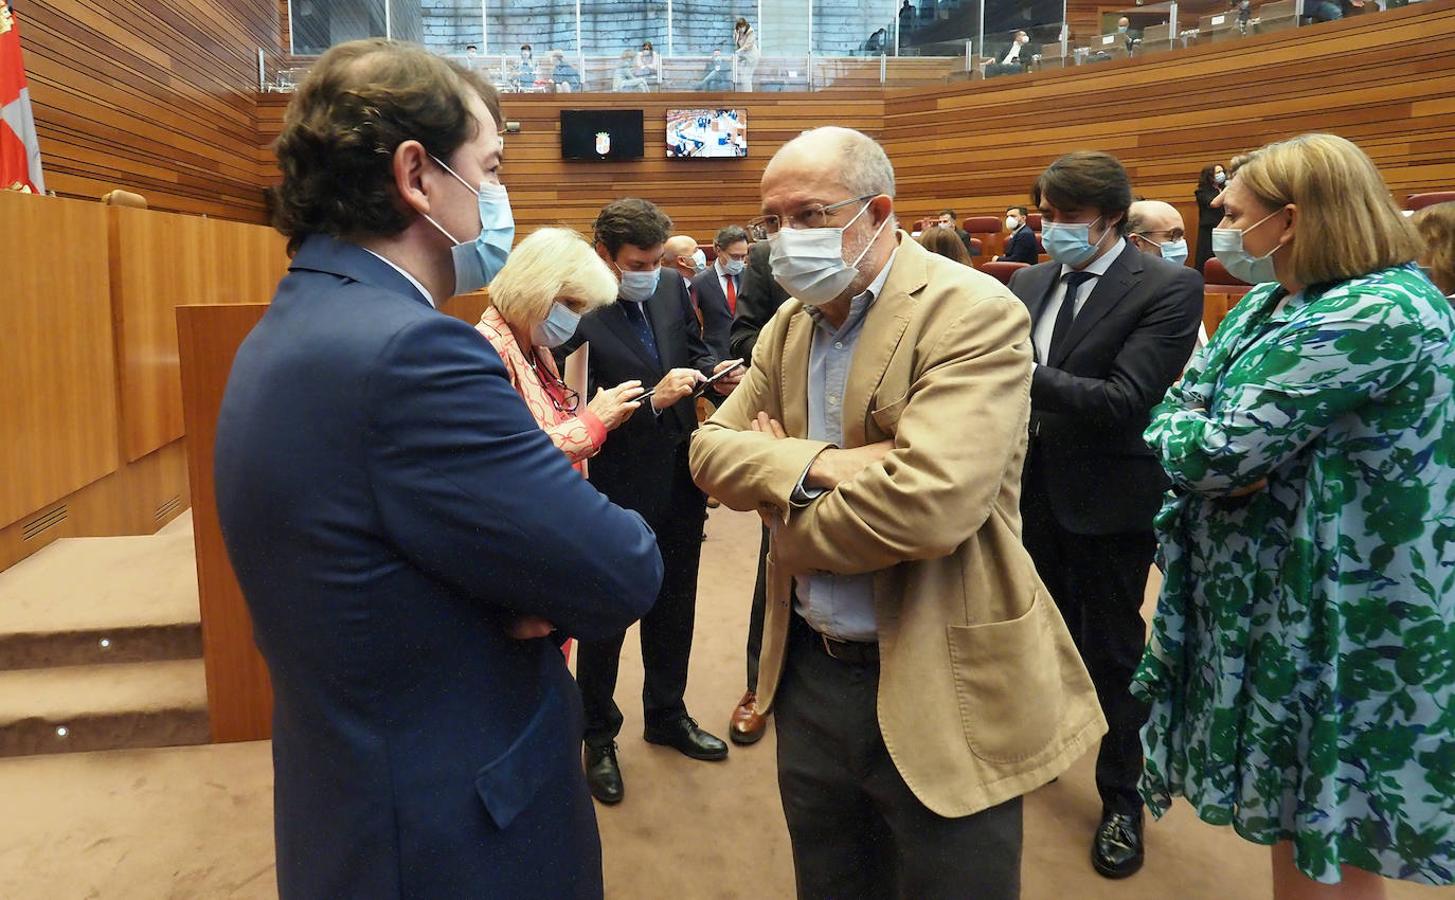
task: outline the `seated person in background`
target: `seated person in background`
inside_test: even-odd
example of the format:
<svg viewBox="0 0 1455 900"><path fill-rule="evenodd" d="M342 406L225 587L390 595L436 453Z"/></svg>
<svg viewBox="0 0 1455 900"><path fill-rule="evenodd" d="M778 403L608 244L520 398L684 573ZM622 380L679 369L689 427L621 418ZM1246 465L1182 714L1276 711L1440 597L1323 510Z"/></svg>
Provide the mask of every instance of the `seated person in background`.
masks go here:
<svg viewBox="0 0 1455 900"><path fill-rule="evenodd" d="M644 79L651 83L661 83L661 58L655 52L651 41L645 41L640 51L635 55L633 72L636 76Z"/></svg>
<svg viewBox="0 0 1455 900"><path fill-rule="evenodd" d="M1029 34L1023 30L1016 32L1011 43L997 53L994 61L985 70L986 77L1025 72L1032 60L1032 53L1029 47Z"/></svg>
<svg viewBox="0 0 1455 900"><path fill-rule="evenodd" d="M520 49L520 54L517 64L518 71L521 84L528 86L534 83L535 77L535 68L533 58L533 50L529 44L523 44Z"/></svg>
<svg viewBox="0 0 1455 900"><path fill-rule="evenodd" d="M554 50L550 56L552 65L550 79L558 92L579 92L582 88L580 76L576 69L566 62L562 51Z"/></svg>
<svg viewBox="0 0 1455 900"><path fill-rule="evenodd" d="M942 227L926 229L918 238L919 243L927 250L950 259L965 266L972 266L971 258L967 250L965 243L956 236L951 229Z"/></svg>
<svg viewBox="0 0 1455 900"><path fill-rule="evenodd" d="M1039 253L1037 237L1028 220L1028 209L1023 206L1007 208L1005 224L1010 234L1006 241L1004 254L994 258L996 261L1019 262L1033 265L1038 262Z"/></svg>
<svg viewBox="0 0 1455 900"><path fill-rule="evenodd" d="M961 240L968 255L973 256L974 252L971 236L959 226L956 212L952 209L945 209L938 214L937 224L939 229L951 231Z"/></svg>
<svg viewBox="0 0 1455 900"><path fill-rule="evenodd" d="M1314 23L1333 21L1341 19L1344 14L1343 5L1337 0L1310 0L1305 5L1305 15Z"/></svg>
<svg viewBox="0 0 1455 900"><path fill-rule="evenodd" d="M1426 248L1419 257L1419 264L1440 291L1448 297L1455 300L1455 202L1446 202L1427 207L1413 216L1413 222Z"/></svg>
<svg viewBox="0 0 1455 900"><path fill-rule="evenodd" d="M618 65L613 75L613 82L612 91L617 92L646 92L648 88L647 81L635 74L634 54L628 50L621 53Z"/></svg>
<svg viewBox="0 0 1455 900"><path fill-rule="evenodd" d="M732 76L731 69L720 50L714 50L710 59L707 64L702 77L693 84L693 89L701 91L726 91L732 89Z"/></svg>
<svg viewBox="0 0 1455 900"><path fill-rule="evenodd" d="M1140 39L1140 32L1134 32L1130 26L1130 21L1128 17L1124 16L1119 18L1117 25L1117 32L1123 37L1124 45L1128 53L1131 53L1135 45Z"/></svg>
<svg viewBox="0 0 1455 900"><path fill-rule="evenodd" d="M520 92L522 85L519 60L512 57L504 57L501 61L501 67L496 82L500 92Z"/></svg>
<svg viewBox="0 0 1455 900"><path fill-rule="evenodd" d="M887 30L881 27L868 37L862 46L863 51L871 55L878 55L886 52L888 41Z"/></svg>
<svg viewBox="0 0 1455 900"><path fill-rule="evenodd" d="M611 388L601 388L583 409L579 397L562 380L550 351L571 338L582 315L617 300L616 277L583 237L569 228L542 228L513 248L505 266L490 284L489 303L476 327L503 360L510 382L523 399L535 420L578 471L583 471L583 461L599 452L608 434L632 416L639 406L643 389L640 381L630 380Z"/></svg>

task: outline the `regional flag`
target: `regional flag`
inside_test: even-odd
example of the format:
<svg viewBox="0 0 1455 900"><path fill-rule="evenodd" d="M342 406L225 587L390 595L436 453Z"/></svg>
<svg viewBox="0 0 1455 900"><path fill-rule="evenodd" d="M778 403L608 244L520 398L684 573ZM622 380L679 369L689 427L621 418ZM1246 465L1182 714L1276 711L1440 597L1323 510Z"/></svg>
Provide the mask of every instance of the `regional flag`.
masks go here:
<svg viewBox="0 0 1455 900"><path fill-rule="evenodd" d="M43 194L45 190L39 149L22 58L18 24L8 0L0 0L0 188Z"/></svg>

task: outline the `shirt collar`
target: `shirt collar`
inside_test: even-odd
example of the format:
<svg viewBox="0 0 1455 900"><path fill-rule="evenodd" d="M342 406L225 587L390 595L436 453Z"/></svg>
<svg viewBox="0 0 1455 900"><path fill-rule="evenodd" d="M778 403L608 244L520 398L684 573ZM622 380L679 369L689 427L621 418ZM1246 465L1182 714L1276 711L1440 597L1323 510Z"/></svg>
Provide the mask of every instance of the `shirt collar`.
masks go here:
<svg viewBox="0 0 1455 900"><path fill-rule="evenodd" d="M1103 276L1126 248L1126 239L1119 237L1116 244L1104 254L1080 271L1099 276ZM1070 272L1075 271L1069 266L1062 264L1060 276L1063 280Z"/></svg>
<svg viewBox="0 0 1455 900"><path fill-rule="evenodd" d="M850 312L845 322L846 327L862 316L882 291L898 252L899 247L897 241L895 248L879 273L865 290L851 299ZM823 324L822 313L818 307L808 306L806 310L816 323Z"/></svg>
<svg viewBox="0 0 1455 900"><path fill-rule="evenodd" d="M433 308L436 305L431 295L417 279L407 271L390 260L370 249L365 247L360 247L364 250L390 266L398 272L410 282L420 293Z"/></svg>

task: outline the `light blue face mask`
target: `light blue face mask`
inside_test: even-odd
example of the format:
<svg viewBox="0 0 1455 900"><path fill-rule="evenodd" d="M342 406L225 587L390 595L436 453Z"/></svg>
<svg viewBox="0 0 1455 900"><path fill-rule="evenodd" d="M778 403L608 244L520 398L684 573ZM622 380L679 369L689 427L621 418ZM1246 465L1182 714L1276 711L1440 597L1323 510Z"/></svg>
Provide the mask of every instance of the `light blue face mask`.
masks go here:
<svg viewBox="0 0 1455 900"><path fill-rule="evenodd" d="M621 299L634 302L644 302L655 293L660 279L660 267L656 267L648 271L621 271L621 281L619 289L619 295Z"/></svg>
<svg viewBox="0 0 1455 900"><path fill-rule="evenodd" d="M1044 223L1042 233L1042 242L1048 255L1056 262L1073 267L1079 266L1094 256L1100 243L1111 233L1111 229L1106 230L1095 245L1088 240L1091 226L1103 221L1100 217L1090 223Z"/></svg>
<svg viewBox="0 0 1455 900"><path fill-rule="evenodd" d="M1230 274L1248 284L1261 284L1277 280L1275 263L1272 257L1283 245L1277 244L1263 256L1254 257L1244 249L1244 235L1286 210L1279 209L1245 229L1225 228L1214 228L1212 232L1212 248L1215 256Z"/></svg>
<svg viewBox="0 0 1455 900"><path fill-rule="evenodd" d="M552 349L562 345L573 337L578 326L581 316L559 302L554 302L547 318L532 329L532 341L535 346Z"/></svg>
<svg viewBox="0 0 1455 900"><path fill-rule="evenodd" d="M1163 259L1178 265L1184 264L1188 256L1188 247L1184 238L1173 241L1160 243L1159 248Z"/></svg>
<svg viewBox="0 0 1455 900"><path fill-rule="evenodd" d="M455 244L452 249L455 277L455 295L474 292L486 286L504 266L512 246L515 232L513 217L505 187L497 183L482 183L479 188L471 188L468 182L441 160L432 156L433 160L467 188L476 193L481 227L479 235L472 241L460 242L431 217L424 217Z"/></svg>
<svg viewBox="0 0 1455 900"><path fill-rule="evenodd" d="M728 258L725 263L725 269L727 273L736 276L742 274L746 267L746 262L742 260Z"/></svg>

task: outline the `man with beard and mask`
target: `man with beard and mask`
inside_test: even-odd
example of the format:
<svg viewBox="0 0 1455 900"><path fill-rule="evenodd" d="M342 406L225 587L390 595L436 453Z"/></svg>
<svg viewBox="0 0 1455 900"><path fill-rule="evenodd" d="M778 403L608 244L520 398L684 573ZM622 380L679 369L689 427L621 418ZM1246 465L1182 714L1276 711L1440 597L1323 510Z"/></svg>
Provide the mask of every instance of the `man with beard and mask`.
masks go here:
<svg viewBox="0 0 1455 900"><path fill-rule="evenodd" d="M695 760L724 760L728 745L700 728L687 712L684 699L694 627L698 571L707 497L693 483L687 463L688 441L698 423L693 401L707 375L738 367L736 361L718 361L683 314L684 282L678 271L661 265L672 222L657 206L643 199L625 198L605 205L594 224L595 249L620 279L618 302L583 316L572 339L556 351L561 358L588 343L588 391L634 380L654 387L640 399L644 406L618 429L590 465L590 481L612 501L642 514L657 536L665 573L655 607L642 621L640 631L643 673L644 740L670 747ZM580 641L577 676L585 711L584 758L588 786L598 801L611 805L624 799L624 784L615 744L624 720L614 698L624 631ZM735 371L708 388L723 397L732 391L741 375Z"/></svg>
<svg viewBox="0 0 1455 900"><path fill-rule="evenodd" d="M499 99L479 75L415 46L375 39L339 44L320 57L291 101L276 148L282 179L271 198L274 224L288 239L293 261L268 310L236 353L216 428L216 497L222 532L274 690L273 741L278 890L282 898L480 896L601 898L603 873L594 811L575 757L582 728L580 700L551 630L588 640L618 634L652 607L663 572L655 541L640 515L613 505L575 472L515 392L500 358L471 326L436 309L452 295L481 289L502 266L513 241L513 219L500 175Z"/></svg>
<svg viewBox="0 0 1455 900"><path fill-rule="evenodd" d="M758 511L770 528L767 611L756 704L776 721L779 782L800 897L1016 897L1019 890L1023 794L1057 777L1105 731L1092 684L1019 539L1018 493L1029 403L1030 320L1019 301L991 277L930 253L894 225L894 172L880 145L858 131L829 126L801 134L777 152L762 176L762 213L749 227L772 246L772 273L791 296L757 337L752 365L742 383L691 442L695 480L733 509Z"/></svg>

